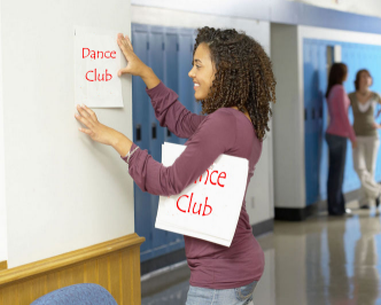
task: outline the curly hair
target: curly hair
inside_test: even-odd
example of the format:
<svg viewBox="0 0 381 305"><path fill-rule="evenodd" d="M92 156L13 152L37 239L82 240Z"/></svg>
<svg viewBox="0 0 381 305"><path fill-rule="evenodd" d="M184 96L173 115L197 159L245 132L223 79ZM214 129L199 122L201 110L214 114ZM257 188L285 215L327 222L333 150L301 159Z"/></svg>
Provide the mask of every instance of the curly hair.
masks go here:
<svg viewBox="0 0 381 305"><path fill-rule="evenodd" d="M211 89L206 99L201 101L203 114L209 114L223 107L231 107L235 106L242 112L248 111L258 139L262 141L267 131L269 131L268 123L272 114L270 102L276 103L275 87L276 83L273 73L271 61L261 45L243 32L238 32L234 29L228 29L224 30L207 27L199 28L194 48L194 52L200 44L204 43L208 45L211 55L211 59L216 69L215 78L210 89Z"/></svg>

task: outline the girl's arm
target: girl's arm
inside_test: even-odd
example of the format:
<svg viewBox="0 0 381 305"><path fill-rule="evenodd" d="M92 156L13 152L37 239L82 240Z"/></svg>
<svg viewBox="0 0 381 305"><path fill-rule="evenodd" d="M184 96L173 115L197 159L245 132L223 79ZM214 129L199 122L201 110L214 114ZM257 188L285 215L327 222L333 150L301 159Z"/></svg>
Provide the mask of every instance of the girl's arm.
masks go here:
<svg viewBox="0 0 381 305"><path fill-rule="evenodd" d="M334 94L332 98L335 102L339 114L341 118L341 122L343 122L345 126L344 126L348 133L349 138L352 143L352 147L355 148L357 145L356 137L353 129L350 123L348 113L345 108L345 104L344 100L346 95L346 93L343 86L337 86L337 88L335 88Z"/></svg>
<svg viewBox="0 0 381 305"><path fill-rule="evenodd" d="M77 106L78 113L75 116L77 120L87 127L78 129L82 132L88 135L95 141L112 146L123 158L129 152L134 151L129 160L129 173L141 190L156 195L170 196L179 193L203 174L208 167L222 154L228 151L234 147L236 130L234 117L229 113L219 110L208 116L198 130L187 143L186 149L176 160L172 166L166 167L152 158L146 150L142 150L135 145L132 141L122 134L115 130L100 123L92 110L85 106Z"/></svg>
<svg viewBox="0 0 381 305"><path fill-rule="evenodd" d="M152 69L143 63L133 51L132 45L128 36L123 37L123 35L119 33L117 41L128 63L126 67L118 71L118 75L120 76L125 73L140 76L147 86L147 92L151 99L152 105L155 111L155 115L161 126L166 127L174 134L181 138L189 138L196 130L200 123L204 120L205 116L197 115L187 110L178 100L178 95L170 89L165 86L155 74Z"/></svg>

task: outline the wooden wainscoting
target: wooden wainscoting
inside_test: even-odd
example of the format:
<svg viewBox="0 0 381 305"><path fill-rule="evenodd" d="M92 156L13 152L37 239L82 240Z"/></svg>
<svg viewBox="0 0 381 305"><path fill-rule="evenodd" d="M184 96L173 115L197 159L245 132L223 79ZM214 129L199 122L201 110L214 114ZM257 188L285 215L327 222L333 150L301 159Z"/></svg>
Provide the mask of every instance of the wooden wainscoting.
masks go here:
<svg viewBox="0 0 381 305"><path fill-rule="evenodd" d="M18 267L0 271L0 305L28 305L35 300L44 295L57 289L67 286L80 283L95 283L100 285L107 289L113 296L119 305L141 305L140 260L140 245L146 240L134 233L130 235L82 249Z"/></svg>
<svg viewBox="0 0 381 305"><path fill-rule="evenodd" d="M0 271L8 268L7 265L7 261L0 261Z"/></svg>

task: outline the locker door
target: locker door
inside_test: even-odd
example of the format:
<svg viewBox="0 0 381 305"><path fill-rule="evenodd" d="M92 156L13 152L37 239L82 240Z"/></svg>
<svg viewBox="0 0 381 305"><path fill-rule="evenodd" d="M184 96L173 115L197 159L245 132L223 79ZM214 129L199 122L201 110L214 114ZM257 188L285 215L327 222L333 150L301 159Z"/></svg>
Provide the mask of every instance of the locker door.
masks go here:
<svg viewBox="0 0 381 305"><path fill-rule="evenodd" d="M164 71L165 77L164 81L166 85L171 89L178 94L179 92L179 78L183 76L179 76L179 68L178 47L179 49L177 29L175 28L166 28L165 39L164 48L165 46L165 64ZM169 131L166 127L164 137L165 141L173 143L180 143L180 139ZM180 102L183 101L179 98Z"/></svg>
<svg viewBox="0 0 381 305"><path fill-rule="evenodd" d="M304 102L305 110L304 114L305 132L305 166L306 188L306 205L313 204L319 200L319 148L320 144L319 133L319 120L321 100L319 69L320 52L319 45L308 40L304 41L303 62L304 60Z"/></svg>
<svg viewBox="0 0 381 305"><path fill-rule="evenodd" d="M149 137L148 114L147 110L150 106L150 102L145 90L146 86L140 77L132 76L132 83L133 115L133 132L134 142L142 149L149 149ZM146 240L141 247L141 252L144 253L152 248L153 235L151 227L144 224L151 223L151 213L149 208L146 207L150 205L150 195L147 193L143 193L138 186L134 183L135 219L135 230L137 234L146 238ZM143 62L148 63L148 30L147 26L136 25L132 25L132 40L134 51Z"/></svg>
<svg viewBox="0 0 381 305"><path fill-rule="evenodd" d="M149 59L148 64L153 70L160 80L164 80L164 27L151 27L149 34L149 51L148 49ZM156 161L161 162L161 146L164 141L164 129L159 124L155 116L153 107L150 105L148 110L149 116L149 120L148 124L150 128L150 141L149 145L150 149L150 153ZM157 256L156 252L165 242L165 231L155 229L154 226L157 212L159 197L151 195L151 222L153 230L152 257Z"/></svg>
<svg viewBox="0 0 381 305"><path fill-rule="evenodd" d="M165 85L173 89L175 92L178 91L179 77L178 72L178 29L133 24L132 29L132 42L136 53L146 64L150 66L159 78L163 81ZM141 192L139 188L135 186L135 215L136 231L139 235L143 236L148 240L141 246L141 261L145 261L176 250L180 249L184 247L183 236L153 228L156 218L159 197ZM154 110L151 105L149 98L145 91L146 86L140 78L133 77L133 111L134 139L142 149L146 149L156 161L161 162L161 146L168 135L167 130L161 127L155 117ZM172 141L179 141L173 134L170 137Z"/></svg>
<svg viewBox="0 0 381 305"><path fill-rule="evenodd" d="M193 36L193 31L188 29L181 29L179 36L179 72L180 76L179 81L180 85L179 92L181 100L185 107L190 111L197 113L195 110L196 102L194 97L193 80L187 75L192 68L193 54L193 47L194 43Z"/></svg>

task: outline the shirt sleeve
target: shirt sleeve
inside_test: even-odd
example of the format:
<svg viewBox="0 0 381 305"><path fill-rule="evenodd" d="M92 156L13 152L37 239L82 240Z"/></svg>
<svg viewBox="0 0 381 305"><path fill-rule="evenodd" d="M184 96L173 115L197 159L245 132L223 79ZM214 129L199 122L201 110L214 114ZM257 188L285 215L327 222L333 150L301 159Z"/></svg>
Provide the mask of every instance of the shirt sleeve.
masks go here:
<svg viewBox="0 0 381 305"><path fill-rule="evenodd" d="M205 118L205 116L195 114L187 110L185 106L178 101L178 96L175 92L168 88L161 82L157 86L151 89L145 89L151 100L152 105L155 111L155 115L161 126L166 127L175 135L181 138L189 138L196 130L199 125Z"/></svg>
<svg viewBox="0 0 381 305"><path fill-rule="evenodd" d="M374 93L375 98L377 101L377 103L381 104L381 98L379 94L375 92Z"/></svg>
<svg viewBox="0 0 381 305"><path fill-rule="evenodd" d="M344 124L343 128L344 127L351 141L356 141L356 137L353 128L350 123L348 114L348 110L345 107L345 101L346 93L343 86L338 86L333 93L333 97L332 98L334 102L335 100L335 105L337 109L337 112L340 117L340 121Z"/></svg>
<svg viewBox="0 0 381 305"><path fill-rule="evenodd" d="M132 178L142 191L155 195L168 196L178 194L205 172L208 167L221 155L233 147L235 138L236 127L233 115L226 112L220 109L207 117L192 137L186 144L186 148L180 156L176 160L172 166L166 167L152 158L146 150L141 150L139 147L130 158L129 165L129 172ZM133 144L130 151L133 151L137 146Z"/></svg>

